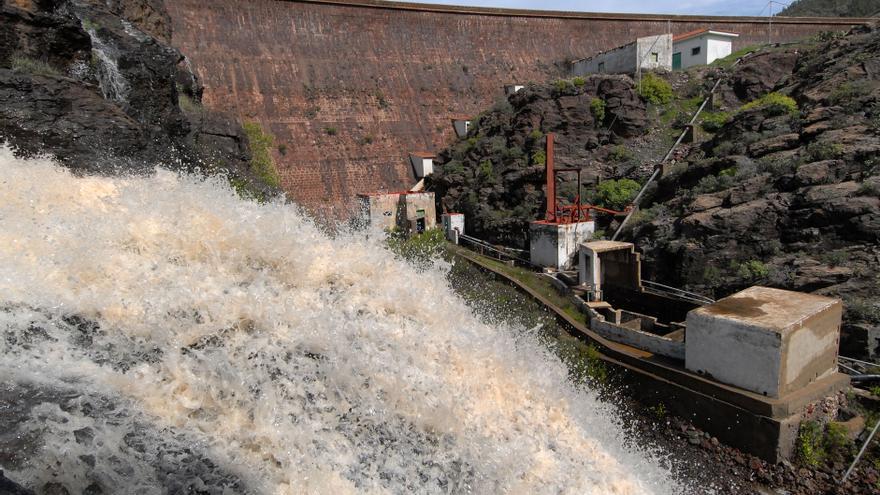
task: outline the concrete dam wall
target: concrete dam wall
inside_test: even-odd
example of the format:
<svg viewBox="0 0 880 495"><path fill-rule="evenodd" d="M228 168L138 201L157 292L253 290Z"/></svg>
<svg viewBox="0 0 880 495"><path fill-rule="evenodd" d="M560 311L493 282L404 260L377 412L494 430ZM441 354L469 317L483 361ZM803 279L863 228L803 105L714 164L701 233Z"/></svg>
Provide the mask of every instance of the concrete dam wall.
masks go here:
<svg viewBox="0 0 880 495"><path fill-rule="evenodd" d="M409 151L439 150L454 139L450 115L474 115L502 97L502 84L544 81L567 73L569 61L632 41L637 37L667 32L680 33L706 27L741 33L733 49L768 41L789 41L827 30L844 30L860 22L854 18L774 18L771 29L766 18L601 14L528 11L390 3L371 1L178 0L166 3L174 23L173 43L186 54L205 85L204 104L210 108L227 111L244 121L257 121L277 138L274 153L285 191L299 204L324 215L346 216L356 193L407 189L417 182L407 156Z"/></svg>

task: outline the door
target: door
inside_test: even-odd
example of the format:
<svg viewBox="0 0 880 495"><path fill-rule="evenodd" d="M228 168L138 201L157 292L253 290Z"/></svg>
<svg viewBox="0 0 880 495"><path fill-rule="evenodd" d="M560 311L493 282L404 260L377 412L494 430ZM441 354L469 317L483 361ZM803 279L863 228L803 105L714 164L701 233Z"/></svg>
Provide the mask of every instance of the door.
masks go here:
<svg viewBox="0 0 880 495"><path fill-rule="evenodd" d="M681 54L679 51L678 53L674 53L672 57L672 69L675 70L681 69Z"/></svg>

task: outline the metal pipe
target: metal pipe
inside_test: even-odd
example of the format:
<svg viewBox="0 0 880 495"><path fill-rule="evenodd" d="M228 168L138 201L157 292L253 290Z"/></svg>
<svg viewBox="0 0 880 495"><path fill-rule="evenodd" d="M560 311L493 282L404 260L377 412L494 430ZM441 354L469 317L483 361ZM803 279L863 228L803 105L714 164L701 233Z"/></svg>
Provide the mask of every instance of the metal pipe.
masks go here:
<svg viewBox="0 0 880 495"><path fill-rule="evenodd" d="M850 380L854 382L863 382L880 381L880 375L876 374L858 374L860 375L850 376Z"/></svg>
<svg viewBox="0 0 880 495"><path fill-rule="evenodd" d="M873 429L871 433L861 448L859 452L852 463L849 467L841 480L841 484L845 483L847 479L865 451L867 447L870 443L877 431L880 424L880 420L878 420Z"/></svg>

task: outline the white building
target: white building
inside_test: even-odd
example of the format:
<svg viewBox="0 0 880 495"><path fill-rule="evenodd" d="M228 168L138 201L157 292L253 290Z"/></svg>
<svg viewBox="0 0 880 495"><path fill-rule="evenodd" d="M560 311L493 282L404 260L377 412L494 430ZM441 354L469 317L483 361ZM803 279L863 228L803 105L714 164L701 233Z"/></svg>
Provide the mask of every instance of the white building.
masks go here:
<svg viewBox="0 0 880 495"><path fill-rule="evenodd" d="M422 178L433 173L433 161L436 156L437 155L427 152L418 151L409 153L411 162L416 178Z"/></svg>
<svg viewBox="0 0 880 495"><path fill-rule="evenodd" d="M603 52L591 57L575 61L572 68L573 75L580 76L599 73L621 74L631 74L640 70L672 70L673 38L671 34L661 34L661 35L642 37L631 43Z"/></svg>
<svg viewBox="0 0 880 495"><path fill-rule="evenodd" d="M717 31L706 28L674 36L672 40L673 44L672 65L673 70L682 69L697 65L707 65L718 59L726 57L732 53L732 41L739 36L739 34Z"/></svg>

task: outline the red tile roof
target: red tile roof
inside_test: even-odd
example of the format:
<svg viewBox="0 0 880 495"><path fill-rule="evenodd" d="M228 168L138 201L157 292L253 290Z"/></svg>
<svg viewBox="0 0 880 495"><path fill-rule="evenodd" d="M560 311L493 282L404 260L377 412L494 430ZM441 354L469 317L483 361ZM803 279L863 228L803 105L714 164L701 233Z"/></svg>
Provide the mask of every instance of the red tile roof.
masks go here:
<svg viewBox="0 0 880 495"><path fill-rule="evenodd" d="M711 33L716 34L726 35L736 37L740 36L738 34L713 30L710 28L704 28L676 35L673 36L673 42L677 42L694 37L711 32Z"/></svg>
<svg viewBox="0 0 880 495"><path fill-rule="evenodd" d="M410 155L415 156L421 158L436 158L436 154L430 152L420 151L413 151L415 152L410 152Z"/></svg>

